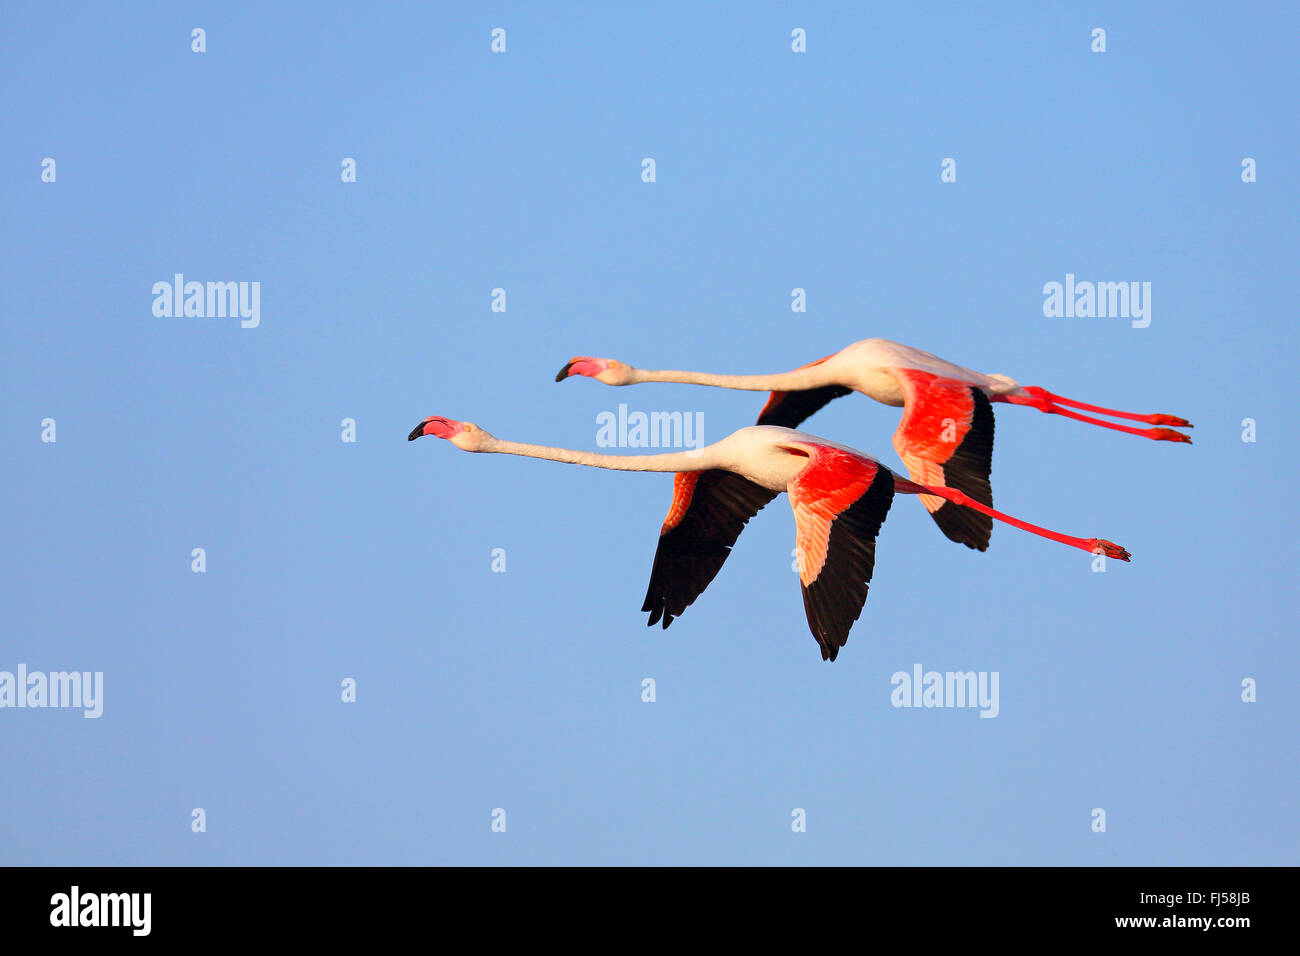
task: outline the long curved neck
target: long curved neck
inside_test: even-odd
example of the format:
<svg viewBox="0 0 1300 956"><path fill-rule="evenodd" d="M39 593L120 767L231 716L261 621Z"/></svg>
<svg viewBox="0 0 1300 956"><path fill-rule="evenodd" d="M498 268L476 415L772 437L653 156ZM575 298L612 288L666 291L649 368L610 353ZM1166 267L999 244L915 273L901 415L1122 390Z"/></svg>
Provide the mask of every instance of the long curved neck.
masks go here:
<svg viewBox="0 0 1300 956"><path fill-rule="evenodd" d="M764 391L799 391L830 384L825 371L817 365L788 372L765 375L727 375L687 371L632 369L633 383L658 382L703 385L741 390Z"/></svg>
<svg viewBox="0 0 1300 956"><path fill-rule="evenodd" d="M714 445L693 451L648 455L608 455L562 448L493 439L491 443L480 451L491 453L500 453L620 471L667 472L695 472L717 467L718 463Z"/></svg>

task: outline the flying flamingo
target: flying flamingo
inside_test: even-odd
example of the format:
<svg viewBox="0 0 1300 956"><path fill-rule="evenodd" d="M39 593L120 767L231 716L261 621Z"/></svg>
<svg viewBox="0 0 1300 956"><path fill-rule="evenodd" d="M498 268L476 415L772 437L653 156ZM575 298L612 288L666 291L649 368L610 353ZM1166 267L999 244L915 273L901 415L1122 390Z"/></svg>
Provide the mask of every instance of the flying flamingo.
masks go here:
<svg viewBox="0 0 1300 956"><path fill-rule="evenodd" d="M1130 553L1108 540L1067 536L992 510L955 488L927 486L903 478L871 457L842 445L789 428L773 426L748 426L713 444L687 452L641 455L609 455L500 440L474 424L432 415L415 426L407 440L430 435L448 440L465 452L509 454L621 471L674 472L674 498L661 530L644 605L650 627L662 619L664 629L698 597L718 573L747 521L781 492L787 492L796 521L796 551L807 621L825 660L835 660L863 606L874 568L875 540L896 493L924 494L1082 550L1128 561Z"/></svg>
<svg viewBox="0 0 1300 956"><path fill-rule="evenodd" d="M1045 412L1156 440L1191 443L1190 437L1169 427L1136 428L1080 414L1071 408L1162 426L1193 427L1185 420L1172 415L1128 413L1068 399L1036 386L1024 386L1004 375L983 374L945 361L928 352L878 338L855 342L838 352L790 372L767 375L724 375L683 371L643 370L609 358L577 357L564 365L555 381L579 374L615 386L652 382L695 384L772 393L757 419L759 425L795 427L832 400L856 391L884 404L904 408L902 418L892 442L914 482L957 488L979 504L993 506L990 478L994 428L993 401L1033 407ZM947 538L983 552L988 546L993 521L987 515L950 505L940 497L924 493L919 498Z"/></svg>

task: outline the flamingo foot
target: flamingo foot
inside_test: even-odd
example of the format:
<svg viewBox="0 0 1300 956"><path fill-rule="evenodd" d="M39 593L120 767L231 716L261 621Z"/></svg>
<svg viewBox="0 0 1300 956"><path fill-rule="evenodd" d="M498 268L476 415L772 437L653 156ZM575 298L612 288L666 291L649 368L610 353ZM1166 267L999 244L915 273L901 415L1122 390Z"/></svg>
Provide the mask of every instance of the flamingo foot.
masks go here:
<svg viewBox="0 0 1300 956"><path fill-rule="evenodd" d="M1093 553L1102 553L1108 557L1128 562L1131 556L1127 550L1116 544L1104 539L1092 539L1090 542Z"/></svg>

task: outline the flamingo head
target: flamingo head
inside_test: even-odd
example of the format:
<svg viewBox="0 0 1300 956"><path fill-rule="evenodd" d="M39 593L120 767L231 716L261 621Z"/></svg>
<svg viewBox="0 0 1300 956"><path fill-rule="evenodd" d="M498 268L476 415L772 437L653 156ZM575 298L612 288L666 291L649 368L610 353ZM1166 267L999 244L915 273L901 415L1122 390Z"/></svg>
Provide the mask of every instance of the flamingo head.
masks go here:
<svg viewBox="0 0 1300 956"><path fill-rule="evenodd" d="M574 375L580 375L594 378L608 385L626 385L632 383L632 368L625 363L611 359L579 356L572 359L562 367L555 380L559 382Z"/></svg>
<svg viewBox="0 0 1300 956"><path fill-rule="evenodd" d="M408 442L427 435L449 440L460 449L468 451L480 451L493 436L473 423L459 421L440 416L429 416L417 425L408 436Z"/></svg>

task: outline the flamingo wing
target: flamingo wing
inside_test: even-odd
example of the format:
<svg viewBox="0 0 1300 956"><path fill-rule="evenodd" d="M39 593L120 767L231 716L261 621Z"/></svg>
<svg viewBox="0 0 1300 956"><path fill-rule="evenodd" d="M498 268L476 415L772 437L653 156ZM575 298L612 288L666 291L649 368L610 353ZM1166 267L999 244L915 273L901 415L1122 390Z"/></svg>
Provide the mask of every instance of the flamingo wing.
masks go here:
<svg viewBox="0 0 1300 956"><path fill-rule="evenodd" d="M761 413L756 424L796 428L805 420L834 399L850 394L853 390L844 386L833 385L794 392L772 392Z"/></svg>
<svg viewBox="0 0 1300 956"><path fill-rule="evenodd" d="M643 610L650 613L648 625L652 626L661 619L664 629L698 597L718 573L747 521L778 494L739 475L718 468L674 475L674 495L672 504L661 530Z"/></svg>
<svg viewBox="0 0 1300 956"><path fill-rule="evenodd" d="M801 441L796 445L808 454L809 462L789 483L788 492L796 523L796 551L807 621L820 647L823 660L835 660L864 604L874 569L875 539L892 503L894 492L893 473L872 460L837 448Z"/></svg>
<svg viewBox="0 0 1300 956"><path fill-rule="evenodd" d="M756 424L796 428L805 420L834 399L850 394L853 389L838 385L831 385L810 389L791 392L773 391L761 412ZM799 368L808 368L821 364L834 356L827 356Z"/></svg>
<svg viewBox="0 0 1300 956"><path fill-rule="evenodd" d="M917 369L891 369L904 394L904 415L893 437L894 447L905 464L912 480L923 485L953 487L986 506L992 508L990 476L995 424L991 403L982 389L968 382L941 377ZM944 534L951 540L983 552L988 547L993 519L972 509L960 507L935 496L921 494L920 499Z"/></svg>

